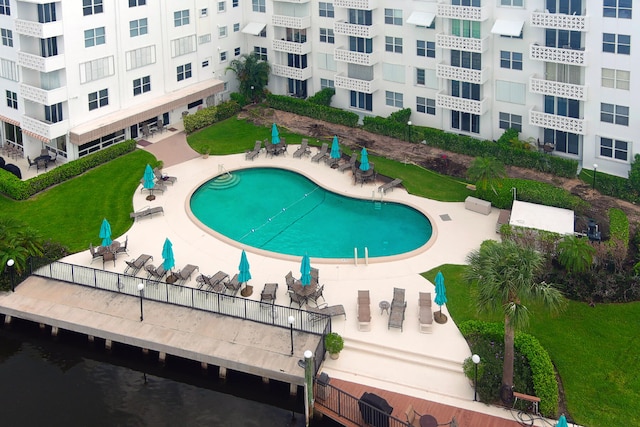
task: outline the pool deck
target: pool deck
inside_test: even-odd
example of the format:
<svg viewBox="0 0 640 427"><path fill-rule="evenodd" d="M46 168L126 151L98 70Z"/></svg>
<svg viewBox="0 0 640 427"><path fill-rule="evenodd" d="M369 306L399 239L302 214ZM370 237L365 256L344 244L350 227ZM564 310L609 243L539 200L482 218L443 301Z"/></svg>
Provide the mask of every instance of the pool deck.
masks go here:
<svg viewBox="0 0 640 427"><path fill-rule="evenodd" d="M443 264L463 264L468 253L487 239L499 239L494 227L500 210L494 208L488 216L464 209L464 202L447 203L411 196L403 188L397 188L383 196L383 200L406 203L424 212L433 223L434 235L427 249L396 257L391 261L366 263L361 258L356 265L353 259L341 259L328 262L311 258L311 264L320 270L320 282L325 285L324 297L329 305L343 304L347 317L333 317L333 329L345 338L345 347L337 360L327 358L322 368L330 377L465 409L489 414L499 418L512 420L512 414L507 410L473 401L473 390L462 371L462 360L471 355L465 340L451 320L443 324L433 323L433 334L419 333L418 316L418 292L431 292L435 298L434 285L418 274ZM183 132L177 138L163 138L160 134L147 149L161 154L165 164L164 172L179 180L151 202L138 188L133 197L134 210L139 210L147 206L163 206L164 214L136 221L124 236L113 236L122 242L128 236L130 259L143 253L153 255L156 266L162 262L161 250L166 237L172 240L177 270L187 264L198 265L201 273L212 275L220 269L232 275L237 272L242 247L218 236L195 223L188 210L189 196L199 185L222 172L251 167L281 167L301 173L331 190L349 196L369 199L382 197L377 190L381 182L355 185L350 170L342 173L332 169L323 162L313 163L309 157L293 158L294 146L289 146L289 155L267 158L264 149L254 161L247 161L244 154L222 156L196 157L186 143ZM283 277L290 271L299 276L300 259L258 251L245 246L251 267L253 295L248 298L258 299L264 283L279 282L276 304L290 305ZM387 328L388 315L378 311L378 303L384 300L391 301L394 286L406 289L407 307L403 330ZM370 331L359 331L356 307L357 290L370 290L372 317ZM88 266L92 256L86 251L67 257L64 261ZM114 267L112 263L106 263L106 270L122 272L126 264L122 255ZM187 285L195 286L195 275ZM162 309L159 304L146 309ZM448 316L446 304L441 311ZM534 425L544 425L540 420Z"/></svg>

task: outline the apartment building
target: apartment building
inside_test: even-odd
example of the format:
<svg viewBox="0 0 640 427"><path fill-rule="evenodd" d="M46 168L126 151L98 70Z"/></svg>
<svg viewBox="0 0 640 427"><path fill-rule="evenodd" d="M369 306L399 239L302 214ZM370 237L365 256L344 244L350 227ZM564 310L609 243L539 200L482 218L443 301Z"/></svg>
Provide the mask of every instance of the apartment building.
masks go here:
<svg viewBox="0 0 640 427"><path fill-rule="evenodd" d="M451 0L429 1L401 0L268 0L84 0L49 3L36 0L0 0L0 28L2 32L0 79L6 87L7 104L0 107L3 139L24 144L26 154L47 143L72 160L123 138L138 137L142 125L159 117L167 124L180 119L182 113L221 101L236 87L235 74L224 72L232 59L253 51L272 65L269 91L304 98L327 86L336 89L333 105L366 116L385 116L402 108L412 108L411 123L484 139L498 139L507 127L519 129L521 139L533 141L551 154L579 160L582 167L625 177L636 152L638 123L631 120L632 100L632 58L640 56L630 40L640 37L633 25L632 0Z"/></svg>

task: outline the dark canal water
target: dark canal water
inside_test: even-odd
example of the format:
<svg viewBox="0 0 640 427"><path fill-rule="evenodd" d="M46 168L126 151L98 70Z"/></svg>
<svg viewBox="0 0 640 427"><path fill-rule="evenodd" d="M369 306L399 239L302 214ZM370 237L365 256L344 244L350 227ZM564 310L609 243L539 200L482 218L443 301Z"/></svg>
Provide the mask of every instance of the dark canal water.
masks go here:
<svg viewBox="0 0 640 427"><path fill-rule="evenodd" d="M49 333L50 329L41 332L35 324L14 319L10 326L0 326L0 423L4 426L259 426L304 426L302 392L296 397L290 397L288 384L278 383L263 384L261 379L229 371L226 381L218 380L217 369L212 367L205 373L198 363L169 357L165 365L160 365L155 354L144 356L140 350L115 343L111 352L105 351L103 342L87 343L86 337L63 331L54 340ZM339 425L326 419L312 423L313 427L334 427Z"/></svg>

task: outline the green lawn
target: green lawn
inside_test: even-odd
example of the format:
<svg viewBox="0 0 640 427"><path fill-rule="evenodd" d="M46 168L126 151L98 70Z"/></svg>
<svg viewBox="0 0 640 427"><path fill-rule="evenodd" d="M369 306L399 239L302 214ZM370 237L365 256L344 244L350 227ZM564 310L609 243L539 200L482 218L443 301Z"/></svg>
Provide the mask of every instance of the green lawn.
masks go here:
<svg viewBox="0 0 640 427"><path fill-rule="evenodd" d="M640 425L640 377L638 368L640 339L640 303L614 304L600 304L593 308L586 304L570 301L565 311L555 318L536 307L531 307L531 325L527 332L535 336L547 350L562 379L569 412L576 422L591 427L608 427L618 425ZM472 319L501 322L500 317L478 316L474 303L474 291L463 279L464 265L444 265L422 274L433 282L438 271L442 271L445 277L449 312L456 323Z"/></svg>

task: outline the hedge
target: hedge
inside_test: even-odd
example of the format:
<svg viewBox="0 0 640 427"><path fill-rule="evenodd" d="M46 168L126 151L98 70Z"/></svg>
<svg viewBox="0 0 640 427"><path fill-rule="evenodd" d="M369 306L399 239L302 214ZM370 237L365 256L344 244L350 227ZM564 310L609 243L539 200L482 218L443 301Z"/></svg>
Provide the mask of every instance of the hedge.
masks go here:
<svg viewBox="0 0 640 427"><path fill-rule="evenodd" d="M24 200L45 189L61 183L81 174L88 170L100 165L108 162L124 154L134 151L136 144L136 140L127 140L81 158L63 164L47 172L24 181L20 180L14 175L0 168L0 193L4 194L9 197L16 200Z"/></svg>
<svg viewBox="0 0 640 427"><path fill-rule="evenodd" d="M266 103L268 107L301 115L332 123L353 127L358 126L359 116L355 113L336 108L326 106L313 103L293 97L270 94L266 96Z"/></svg>
<svg viewBox="0 0 640 427"><path fill-rule="evenodd" d="M548 353L535 337L529 334L521 332L516 332L514 340L514 347L524 355L528 360L533 376L533 384L536 395L541 399L539 408L541 413L548 417L555 417L558 411L559 397L558 386L555 375L554 368ZM473 320L463 322L458 326L460 331L466 339L474 335L480 335L484 336L488 339L496 341L504 341L504 325L499 323L492 323Z"/></svg>
<svg viewBox="0 0 640 427"><path fill-rule="evenodd" d="M231 100L222 103L216 106L211 106L197 111L193 114L190 114L183 117L183 121L185 132L189 134L195 131L206 127L231 117L236 114L241 110L241 106L235 101Z"/></svg>
<svg viewBox="0 0 640 427"><path fill-rule="evenodd" d="M620 209L616 208L610 208L608 211L611 241L614 241L614 239L618 239L623 243L625 248L628 248L629 240L629 223L628 218L624 211Z"/></svg>

